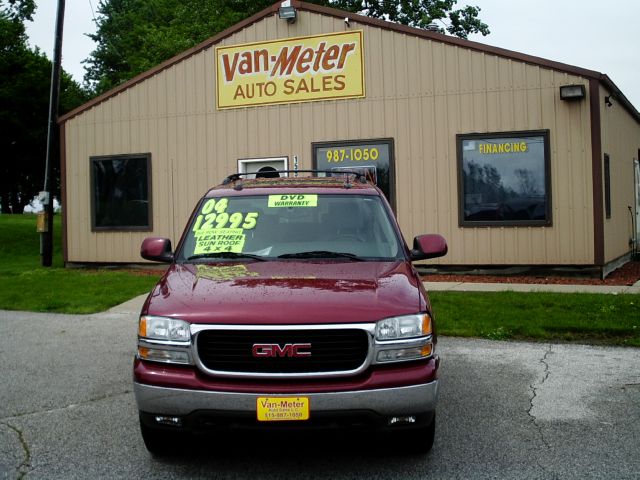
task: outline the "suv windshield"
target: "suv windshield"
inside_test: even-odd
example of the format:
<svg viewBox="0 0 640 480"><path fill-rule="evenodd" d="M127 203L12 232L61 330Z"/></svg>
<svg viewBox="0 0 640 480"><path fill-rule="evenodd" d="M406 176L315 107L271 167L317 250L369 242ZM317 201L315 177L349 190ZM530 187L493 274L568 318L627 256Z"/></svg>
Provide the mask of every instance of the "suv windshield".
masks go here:
<svg viewBox="0 0 640 480"><path fill-rule="evenodd" d="M390 218L379 197L368 195L346 195L300 194L288 194L219 197L204 199L190 225L177 258L178 261L195 261L208 258L225 259L252 258L257 259L292 258L330 258L345 261L370 260L388 260L402 257L401 244Z"/></svg>

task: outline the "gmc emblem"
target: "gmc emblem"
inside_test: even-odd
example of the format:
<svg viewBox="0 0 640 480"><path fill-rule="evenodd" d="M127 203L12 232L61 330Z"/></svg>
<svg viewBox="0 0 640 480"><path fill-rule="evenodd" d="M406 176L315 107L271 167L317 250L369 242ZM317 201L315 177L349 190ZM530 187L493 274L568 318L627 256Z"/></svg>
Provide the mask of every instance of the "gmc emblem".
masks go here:
<svg viewBox="0 0 640 480"><path fill-rule="evenodd" d="M306 357L311 356L311 343L298 343L296 344L286 344L282 347L278 344L254 344L252 348L252 355L257 358L266 357Z"/></svg>

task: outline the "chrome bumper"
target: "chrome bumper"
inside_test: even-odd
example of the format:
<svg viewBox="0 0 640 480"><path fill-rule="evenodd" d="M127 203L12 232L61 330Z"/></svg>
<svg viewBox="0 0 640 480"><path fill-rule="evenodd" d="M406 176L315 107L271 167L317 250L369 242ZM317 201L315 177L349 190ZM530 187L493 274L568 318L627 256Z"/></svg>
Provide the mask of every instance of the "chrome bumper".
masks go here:
<svg viewBox="0 0 640 480"><path fill-rule="evenodd" d="M210 410L236 412L256 412L257 397L290 397L301 396L309 398L311 412L336 412L352 410L368 410L381 415L406 415L435 412L438 389L438 380L429 383L395 388L341 392L280 394L260 393L238 393L177 389L151 386L134 382L134 391L139 411L166 415L185 416L197 410Z"/></svg>

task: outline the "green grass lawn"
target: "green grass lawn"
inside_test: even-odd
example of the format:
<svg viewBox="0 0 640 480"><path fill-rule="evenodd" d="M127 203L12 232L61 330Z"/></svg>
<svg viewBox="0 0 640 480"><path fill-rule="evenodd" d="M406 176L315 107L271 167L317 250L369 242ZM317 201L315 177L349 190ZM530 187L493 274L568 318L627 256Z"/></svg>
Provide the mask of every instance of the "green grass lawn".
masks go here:
<svg viewBox="0 0 640 480"><path fill-rule="evenodd" d="M10 215L2 214L0 218L0 309L73 313L92 313L106 310L133 297L149 291L157 280L160 274L148 275L112 269L66 269L63 265L61 249L61 228L59 215L54 216L54 248L53 267L41 267L40 246L40 236L36 231L36 217L32 215Z"/></svg>
<svg viewBox="0 0 640 480"><path fill-rule="evenodd" d="M561 341L634 346L640 346L640 295L525 293L504 292L490 293L460 292L430 292L437 321L438 333L442 335L477 337L499 340ZM54 266L49 268L40 267L39 236L35 230L35 217L28 215L0 215L0 309L73 313L91 313L103 311L151 289L161 273L146 276L132 271L107 269L65 269L62 262L59 215L55 219Z"/></svg>
<svg viewBox="0 0 640 480"><path fill-rule="evenodd" d="M524 340L555 341L640 346L640 295L585 294L496 292L492 293L458 292L431 292L430 296L436 316L438 333L442 335L480 337L498 340L516 339Z"/></svg>

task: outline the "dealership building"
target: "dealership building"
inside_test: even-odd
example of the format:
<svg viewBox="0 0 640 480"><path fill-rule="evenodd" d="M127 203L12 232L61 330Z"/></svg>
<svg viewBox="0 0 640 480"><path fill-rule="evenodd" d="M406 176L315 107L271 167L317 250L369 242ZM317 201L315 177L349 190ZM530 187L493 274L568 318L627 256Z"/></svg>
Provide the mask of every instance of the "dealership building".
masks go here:
<svg viewBox="0 0 640 480"><path fill-rule="evenodd" d="M420 233L440 233L449 241L449 255L427 263L449 267L521 266L586 267L606 274L629 259L638 245L640 114L606 74L424 30L418 29L302 2L280 2L93 100L60 118L61 136L64 258L66 263L140 263L139 246L146 236L170 237L176 243L199 197L233 172L255 172L264 167L280 169L357 169L368 172L387 195L407 240Z"/></svg>

